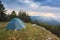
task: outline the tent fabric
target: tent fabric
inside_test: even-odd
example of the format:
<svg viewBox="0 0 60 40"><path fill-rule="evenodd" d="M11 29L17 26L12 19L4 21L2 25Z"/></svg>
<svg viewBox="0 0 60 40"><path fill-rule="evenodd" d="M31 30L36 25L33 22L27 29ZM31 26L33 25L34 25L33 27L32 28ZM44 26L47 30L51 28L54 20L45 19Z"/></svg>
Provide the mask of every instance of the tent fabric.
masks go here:
<svg viewBox="0 0 60 40"><path fill-rule="evenodd" d="M7 30L19 30L25 28L25 25L23 21L18 18L13 18L8 24L6 27Z"/></svg>

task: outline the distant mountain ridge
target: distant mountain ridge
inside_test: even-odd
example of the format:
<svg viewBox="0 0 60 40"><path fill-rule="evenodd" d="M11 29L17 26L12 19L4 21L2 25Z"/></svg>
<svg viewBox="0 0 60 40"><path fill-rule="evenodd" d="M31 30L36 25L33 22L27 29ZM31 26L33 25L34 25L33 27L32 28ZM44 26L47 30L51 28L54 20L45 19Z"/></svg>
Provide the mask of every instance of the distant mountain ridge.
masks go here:
<svg viewBox="0 0 60 40"><path fill-rule="evenodd" d="M59 19L56 20L55 18L51 17L39 16L30 16L30 17L34 22L36 20L40 22L44 22L52 25L60 25L60 23Z"/></svg>

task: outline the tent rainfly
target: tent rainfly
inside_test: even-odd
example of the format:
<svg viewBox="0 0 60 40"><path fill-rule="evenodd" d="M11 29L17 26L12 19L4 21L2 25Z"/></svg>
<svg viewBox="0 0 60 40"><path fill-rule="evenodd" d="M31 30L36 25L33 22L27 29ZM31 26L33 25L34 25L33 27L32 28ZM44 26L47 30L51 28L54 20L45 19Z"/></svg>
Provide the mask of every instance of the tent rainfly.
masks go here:
<svg viewBox="0 0 60 40"><path fill-rule="evenodd" d="M24 28L25 28L25 24L24 23L21 19L17 18L13 18L8 24L6 27L7 30L20 30Z"/></svg>

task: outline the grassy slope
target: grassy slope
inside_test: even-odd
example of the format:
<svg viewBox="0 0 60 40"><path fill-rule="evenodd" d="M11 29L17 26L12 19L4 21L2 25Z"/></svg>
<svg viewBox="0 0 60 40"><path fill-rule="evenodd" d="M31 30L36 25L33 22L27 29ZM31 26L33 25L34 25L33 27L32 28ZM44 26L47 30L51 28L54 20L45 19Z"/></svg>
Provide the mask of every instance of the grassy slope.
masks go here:
<svg viewBox="0 0 60 40"><path fill-rule="evenodd" d="M13 40L11 39L18 40L49 40L47 39L51 38L51 40L59 40L59 38L45 29L45 28L35 25L29 24L31 23L26 23L26 28L18 31L10 31L4 30L7 23L8 22L2 22L4 23L0 23L0 40Z"/></svg>

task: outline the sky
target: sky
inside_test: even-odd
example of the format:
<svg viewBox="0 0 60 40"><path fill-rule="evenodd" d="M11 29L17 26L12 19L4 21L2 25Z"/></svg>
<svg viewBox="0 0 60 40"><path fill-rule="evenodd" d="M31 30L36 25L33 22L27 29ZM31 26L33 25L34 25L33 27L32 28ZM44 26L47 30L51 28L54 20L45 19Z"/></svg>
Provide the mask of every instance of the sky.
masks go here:
<svg viewBox="0 0 60 40"><path fill-rule="evenodd" d="M29 13L30 16L40 16L53 17L60 17L60 0L1 0L0 1L2 1L2 2L7 10L9 10L6 12L12 12L10 11L15 10L17 12L21 9Z"/></svg>

